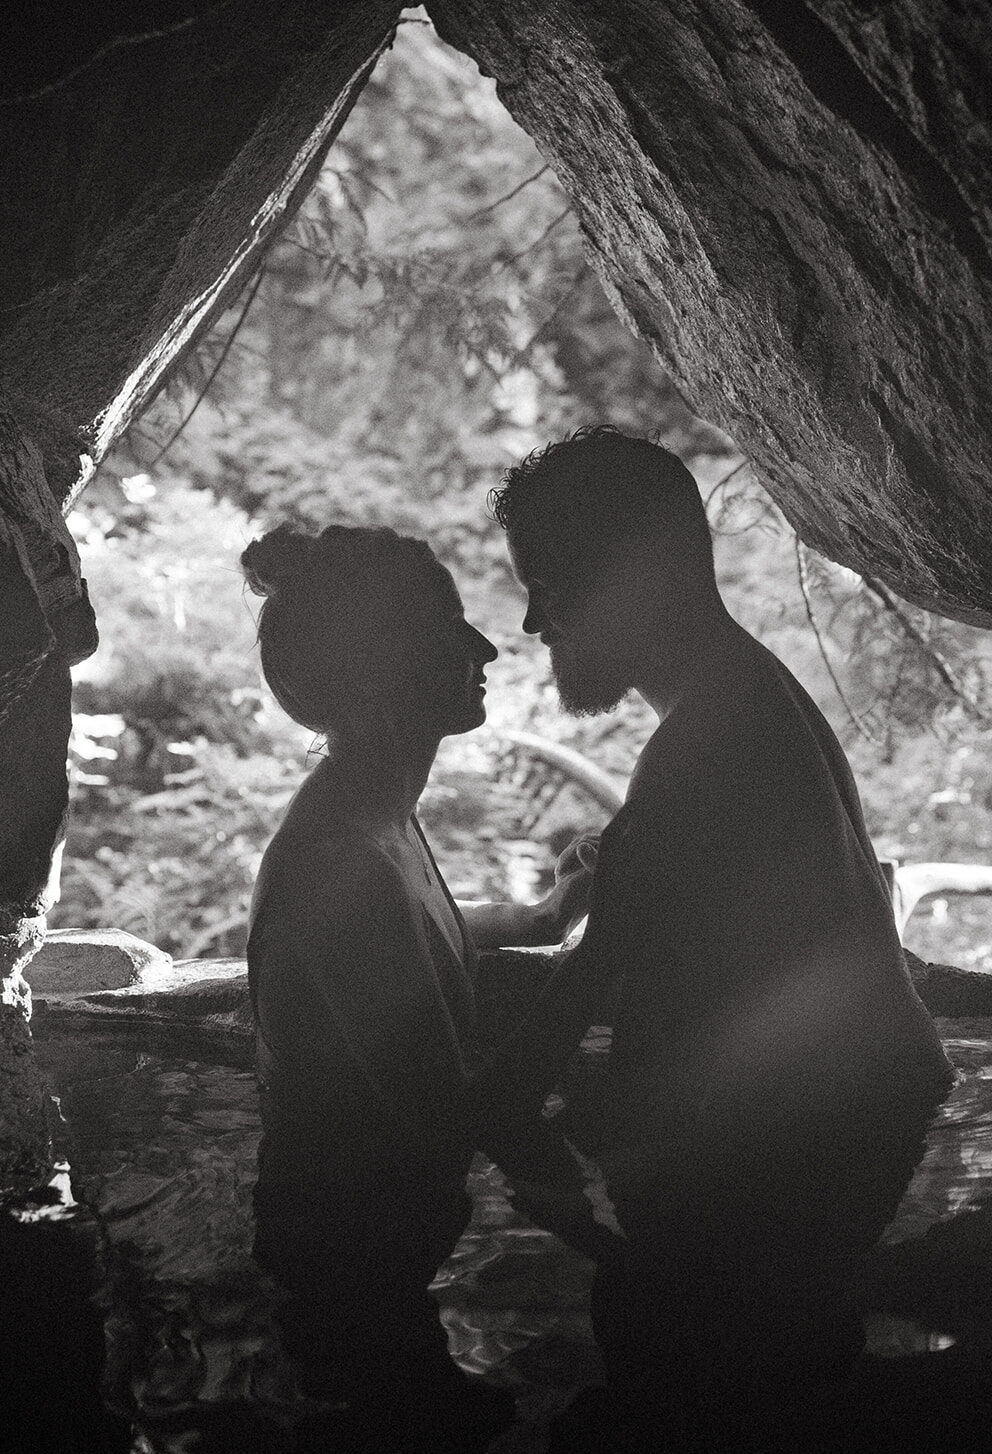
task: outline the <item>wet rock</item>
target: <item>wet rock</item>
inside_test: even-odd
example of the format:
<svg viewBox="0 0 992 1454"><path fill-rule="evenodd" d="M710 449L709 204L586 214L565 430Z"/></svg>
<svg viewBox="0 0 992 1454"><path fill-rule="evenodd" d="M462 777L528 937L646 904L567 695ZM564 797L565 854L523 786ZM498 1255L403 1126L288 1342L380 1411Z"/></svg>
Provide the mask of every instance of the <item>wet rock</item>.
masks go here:
<svg viewBox="0 0 992 1454"><path fill-rule="evenodd" d="M44 1179L50 1167L49 1147L43 1082L31 1054L31 1039L28 1024L30 1013L30 991L22 971L44 936L44 917L23 916L0 906L0 1209L8 1195L24 1194Z"/></svg>
<svg viewBox="0 0 992 1454"><path fill-rule="evenodd" d="M0 1214L8 1196L26 1193L43 1179L50 1168L48 1128L45 1112L45 1096L43 1080L31 1054L31 1038L27 1023L19 1008L0 1002Z"/></svg>
<svg viewBox="0 0 992 1454"><path fill-rule="evenodd" d="M932 1015L943 1017L982 1017L992 1015L992 975L980 971L968 970L955 966L926 962L908 951L904 951L916 992Z"/></svg>
<svg viewBox="0 0 992 1454"><path fill-rule="evenodd" d="M25 975L34 994L72 994L123 988L139 981L144 973L172 968L172 957L163 951L125 931L117 929L88 930L66 929L49 931L43 944L26 967Z"/></svg>
<svg viewBox="0 0 992 1454"><path fill-rule="evenodd" d="M141 981L115 990L85 994L51 994L35 1001L32 1027L39 1055L47 1063L56 1091L65 1079L58 1067L79 1066L87 1059L87 1044L113 1044L124 1058L148 1055L190 1059L251 1070L254 1065L254 1030L244 961L232 960L171 966L166 976L167 988L148 988ZM189 979L189 974L219 969L216 978Z"/></svg>

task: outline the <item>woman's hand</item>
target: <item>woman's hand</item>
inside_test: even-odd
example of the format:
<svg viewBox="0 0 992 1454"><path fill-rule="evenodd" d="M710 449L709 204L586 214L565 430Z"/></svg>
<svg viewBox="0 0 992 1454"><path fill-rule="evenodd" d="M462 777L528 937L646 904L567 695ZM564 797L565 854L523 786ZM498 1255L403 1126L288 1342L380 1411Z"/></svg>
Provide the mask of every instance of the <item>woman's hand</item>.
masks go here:
<svg viewBox="0 0 992 1454"><path fill-rule="evenodd" d="M556 884L562 877L582 867L592 873L595 868L598 855L598 849L601 835L586 833L578 836L567 846L557 858L554 869Z"/></svg>
<svg viewBox="0 0 992 1454"><path fill-rule="evenodd" d="M555 862L555 888L543 899L531 904L503 903L457 903L478 950L486 950L510 946L533 947L559 945L586 914L593 871L597 860L599 834L585 834L571 842Z"/></svg>

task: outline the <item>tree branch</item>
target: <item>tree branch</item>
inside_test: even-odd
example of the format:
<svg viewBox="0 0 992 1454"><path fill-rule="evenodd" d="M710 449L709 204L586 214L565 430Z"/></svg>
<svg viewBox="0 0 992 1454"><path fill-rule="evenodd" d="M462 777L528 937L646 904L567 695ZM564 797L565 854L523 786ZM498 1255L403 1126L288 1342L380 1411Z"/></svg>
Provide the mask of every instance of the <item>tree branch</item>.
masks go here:
<svg viewBox="0 0 992 1454"><path fill-rule="evenodd" d="M744 457L720 477L710 490L704 502L704 508L708 512L710 504L719 490L728 483L738 473L751 463L749 457Z"/></svg>
<svg viewBox="0 0 992 1454"><path fill-rule="evenodd" d="M852 725L859 735L874 746L878 746L878 741L865 727L862 721L852 708L842 688L829 659L825 644L814 615L809 589L808 575L800 537L796 533L794 540L798 579L808 621L817 644L818 649L836 693Z"/></svg>
<svg viewBox="0 0 992 1454"><path fill-rule="evenodd" d="M193 406L180 422L167 441L156 453L147 468L152 469L159 463L172 447L188 424L204 399L226 360L258 292L265 273L265 266L261 265L251 286L248 296L235 325L226 339L220 354Z"/></svg>
<svg viewBox="0 0 992 1454"><path fill-rule="evenodd" d="M526 178L511 190L461 219L462 224L471 222L493 211L516 196L528 186L541 177L548 171L548 165L544 164L535 172Z"/></svg>
<svg viewBox="0 0 992 1454"><path fill-rule="evenodd" d="M992 719L977 700L958 679L951 665L926 639L900 603L878 579L868 576L862 576L865 586L894 618L908 639L917 647L930 663L938 677L955 699L959 701L978 723L985 728L992 727Z"/></svg>
<svg viewBox="0 0 992 1454"><path fill-rule="evenodd" d="M511 266L540 247L554 229L571 214L571 208L567 207L556 216L533 242L520 251L503 260L500 266L505 268Z"/></svg>

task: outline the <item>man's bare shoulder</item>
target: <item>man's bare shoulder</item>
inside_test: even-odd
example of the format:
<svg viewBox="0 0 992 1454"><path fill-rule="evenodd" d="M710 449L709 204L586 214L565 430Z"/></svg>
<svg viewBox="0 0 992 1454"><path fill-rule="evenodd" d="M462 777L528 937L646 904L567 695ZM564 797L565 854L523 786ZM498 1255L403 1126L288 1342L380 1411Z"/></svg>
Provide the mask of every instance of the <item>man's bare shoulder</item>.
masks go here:
<svg viewBox="0 0 992 1454"><path fill-rule="evenodd" d="M695 813L721 818L762 805L762 812L785 797L833 795L837 781L848 771L842 750L825 718L794 676L771 652L750 637L748 646L719 676L705 680L689 691L644 746L632 777L626 801L632 821L644 831Z"/></svg>
<svg viewBox="0 0 992 1454"><path fill-rule="evenodd" d="M775 743L805 729L812 722L832 736L832 730L804 686L775 654L754 638L746 637L746 645L720 662L720 672L706 675L693 682L679 705L648 745L660 754L685 750L691 758L693 745L699 751L738 749L746 743L746 751L761 754L775 750Z"/></svg>

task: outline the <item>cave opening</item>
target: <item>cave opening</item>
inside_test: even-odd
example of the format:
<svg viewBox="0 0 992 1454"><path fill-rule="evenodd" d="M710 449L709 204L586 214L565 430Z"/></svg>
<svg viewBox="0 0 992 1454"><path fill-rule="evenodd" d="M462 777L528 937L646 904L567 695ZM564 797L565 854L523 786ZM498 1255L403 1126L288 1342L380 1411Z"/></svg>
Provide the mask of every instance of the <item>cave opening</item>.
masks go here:
<svg viewBox="0 0 992 1454"><path fill-rule="evenodd" d="M646 729L632 708L605 726L561 729L548 678L519 644L519 602L483 499L499 470L532 447L594 418L660 436L690 461L711 507L724 583L739 613L814 686L868 789L881 855L918 868L988 858L987 673L986 603L974 435L948 451L948 399L970 420L975 354L983 335L969 289L986 287L966 165L950 143L937 194L961 198L927 254L925 156L877 75L838 101L819 65L765 6L750 6L745 40L767 24L764 102L742 118L754 214L723 231L701 180L714 165L651 113L635 20L613 32L566 17L557 55L542 10L535 80L519 79L485 17L434 5L437 28L497 74L505 99L543 145L538 153L460 52L445 50L420 12L408 12L384 55L395 6L345 17L343 42L323 64L323 111L284 142L263 198L216 232L202 198L245 181L243 156L219 185L203 157L188 162L190 189L204 188L170 269L159 262L116 315L108 297L117 275L83 235L55 245L16 299L6 362L14 408L4 446L7 561L30 560L32 575L8 573L6 606L19 627L5 669L8 780L59 782L30 795L45 811L7 814L7 968L27 970L44 907L52 929L121 927L185 960L216 960L199 1000L139 1049L150 1103L186 1076L193 1114L173 1148L186 1165L203 1152L200 1110L226 1121L213 1148L225 1196L244 1213L250 1152L243 1012L233 1002L252 867L310 745L275 726L250 659L251 629L234 563L246 534L277 516L381 522L437 539L474 612L493 612L502 652L493 736L442 761L427 809L435 833L451 825L445 867L461 890L527 896L549 871L557 845L597 806L510 735L560 739L623 785ZM872 196L850 224L848 258L839 262L801 210L809 179L771 199L770 97L792 118L801 83L839 129L859 130L875 191L905 185L909 261L885 274ZM176 1409L236 1419L240 1387L259 1373L275 1408L282 1398L276 1364L231 1358L231 1348L266 1325L254 1288L245 1292L236 1327L216 1309L238 1284L238 1269L203 1299L224 1350L197 1389L161 1391L159 1439ZM39 865L59 831L67 662L93 647L84 594L49 497L65 501L106 644L76 667L73 791L77 797L59 905ZM916 874L931 907L906 936L922 957L985 969L989 951L983 899L967 899L964 924L947 913L962 887ZM674 30L687 45L689 88L723 137L744 49L680 14ZM910 1300L877 1334L902 1353L969 1341L981 1320L959 1302L929 1324ZM933 1196L960 1181L967 1208L983 1198L985 1110L973 1103L967 1152L948 1142L927 1168ZM921 323L906 275L932 265L946 313L963 318L954 361L941 334L921 364L910 341ZM183 1300L197 1279L165 1258L151 1278L160 1346L183 1336ZM31 1130L38 1088L12 1103L16 1202L47 1155L48 1131ZM94 1059L132 1053L108 1022L120 1005L68 1008L62 1045L103 1014ZM220 6L156 27L184 44L228 23ZM479 832L494 803L482 790L501 770L518 780L495 836ZM573 70L583 103L574 125L548 86L548 72ZM133 1006L155 1020L169 1007L135 992L133 946L117 946ZM894 313L873 363L855 329L879 327L875 305ZM921 371L936 381L929 413L908 429ZM623 132L617 169L582 126ZM197 1192L163 1164L179 1216ZM681 396L733 429L757 472L722 429L702 423ZM105 308L109 357L84 362ZM145 986L168 994L170 965L144 965ZM548 133L571 134L559 185ZM233 1091L209 1062L227 1035ZM91 1186L117 1175L94 1141ZM53 695L42 692L55 638L62 671ZM103 39L83 63L130 58ZM12 91L32 95L52 83L26 72ZM140 1269L141 1256L118 1259L119 1289ZM919 1231L932 1213L925 1187L911 1210ZM166 1052L206 1046L196 1071ZM622 126L603 83L627 89ZM146 225L162 221L166 190L146 208ZM233 1235L207 1214L203 1242ZM728 212L740 206L741 179L724 185ZM157 1373L115 1367L122 1387ZM37 345L24 342L40 316L50 323ZM78 474L79 424L91 462ZM574 1313L583 1289L564 1269ZM97 1124L117 1107L93 1097ZM126 1154L150 1129L138 1118ZM329 130L350 113L325 160ZM631 135L650 165L630 160ZM469 1347L474 1306L460 1325ZM73 277L72 247L88 265Z"/></svg>
<svg viewBox="0 0 992 1454"><path fill-rule="evenodd" d="M872 821L881 857L917 861L948 802L981 795L973 746L942 769L953 714L981 730L980 708L964 679L982 680L982 634L905 609L900 621L858 576L804 550L729 437L694 416L649 350L617 319L587 258L574 214L552 171L469 60L446 46L415 11L373 74L297 215L168 386L111 449L69 517L104 627L104 648L75 670L75 824L51 929L122 927L181 959L241 955L253 866L286 799L295 768L264 781L256 802L245 805L246 780L266 779L253 754L279 737L274 712L256 673L235 557L251 531L284 519L313 528L337 519L387 525L430 536L502 655L495 665L489 725L561 739L625 782L647 727L630 705L600 733L564 719L519 622L519 598L484 497L507 464L560 433L601 420L659 437L694 468L716 534L723 588L737 617L782 656L815 693L870 785L883 767L913 780L896 813L882 804ZM506 823L497 851L463 804L472 853L445 841L440 851L461 892L506 893L507 878L542 882L582 803L545 814L543 850ZM442 759L427 820L475 780L492 780L504 741L497 730L484 747L449 747ZM941 942L937 921L916 945L929 959L974 963L984 904L972 900L957 938ZM939 739L909 770L907 738L933 723ZM971 844L941 845L941 859L969 858L987 846L980 834ZM945 653L962 689L958 698L940 675ZM233 762L205 760L228 747ZM208 694L224 682L223 708ZM145 548L160 530L157 560Z"/></svg>

